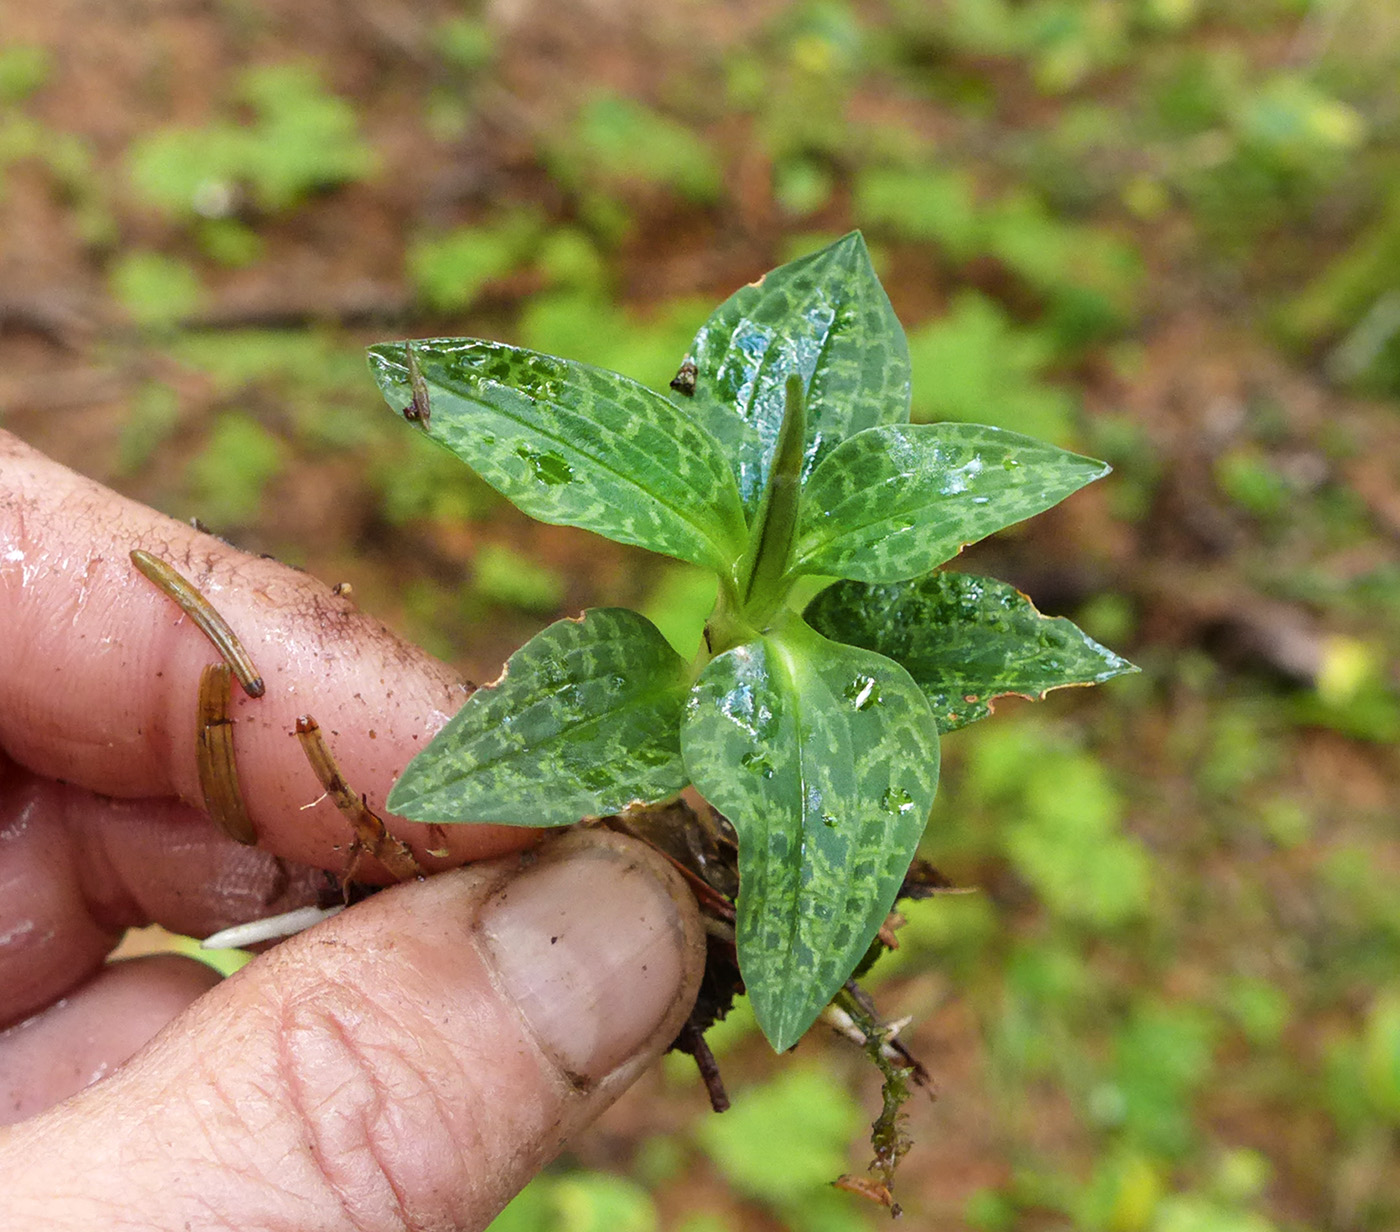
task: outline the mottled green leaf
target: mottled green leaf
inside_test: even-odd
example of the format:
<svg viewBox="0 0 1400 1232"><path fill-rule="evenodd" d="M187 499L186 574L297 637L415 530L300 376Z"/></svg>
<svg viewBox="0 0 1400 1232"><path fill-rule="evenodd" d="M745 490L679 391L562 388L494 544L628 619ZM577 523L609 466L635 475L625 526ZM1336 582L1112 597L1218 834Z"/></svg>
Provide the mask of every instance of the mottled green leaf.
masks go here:
<svg viewBox="0 0 1400 1232"><path fill-rule="evenodd" d="M1027 597L1001 581L942 571L910 582L882 585L840 581L819 594L806 609L805 617L823 636L881 653L905 667L927 696L940 730L947 732L990 715L994 698L1010 694L1038 699L1057 687L1100 683L1137 668L1087 636L1068 619L1042 617Z"/></svg>
<svg viewBox="0 0 1400 1232"><path fill-rule="evenodd" d="M837 446L811 476L804 491L791 572L823 574L869 582L895 582L922 575L957 554L967 544L1049 508L1111 468L1105 464L1016 433L979 425L945 423L922 425L888 425L869 429Z"/></svg>
<svg viewBox="0 0 1400 1232"><path fill-rule="evenodd" d="M413 342L412 350L421 374L429 415L419 420L429 435L449 448L523 511L544 522L577 526L613 539L723 571L744 551L744 519L733 478L720 447L704 429L660 395L620 374L498 343L468 339L433 339ZM370 365L390 405L402 411L413 406L413 391L403 343L370 347Z"/></svg>
<svg viewBox="0 0 1400 1232"><path fill-rule="evenodd" d="M871 264L863 238L854 231L828 247L776 269L736 292L709 317L694 339L689 357L696 367L694 394L676 399L726 447L750 520L761 501L784 410L786 377L799 373L808 391L804 478L838 442L874 425L908 422L910 399L909 357L904 333Z"/></svg>
<svg viewBox="0 0 1400 1232"><path fill-rule="evenodd" d="M629 609L604 608L550 625L510 657L500 680L475 692L452 720L409 765L390 793L388 808L413 820L442 823L476 821L528 826L556 826L620 810L633 801L653 802L674 794L687 784L677 737L689 685L686 665L649 621Z"/></svg>
<svg viewBox="0 0 1400 1232"><path fill-rule="evenodd" d="M923 831L936 788L939 760L936 727L925 698L904 668L875 653L823 639L794 615L779 629L719 656L701 673L686 710L680 739L688 773L707 800L731 820L739 836L740 891L737 926L738 959L758 1021L772 1045L781 1051L796 1042L854 969L886 916Z"/></svg>

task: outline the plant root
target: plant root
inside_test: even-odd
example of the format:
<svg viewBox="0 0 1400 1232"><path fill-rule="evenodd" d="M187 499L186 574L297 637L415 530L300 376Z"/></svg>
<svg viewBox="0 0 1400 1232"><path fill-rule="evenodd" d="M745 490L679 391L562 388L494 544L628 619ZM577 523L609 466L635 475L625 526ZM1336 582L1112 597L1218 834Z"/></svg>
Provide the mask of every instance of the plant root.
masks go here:
<svg viewBox="0 0 1400 1232"><path fill-rule="evenodd" d="M256 843L256 834L240 789L233 744L233 722L229 715L231 696L231 669L226 662L207 665L201 675L197 710L196 755L198 774L205 810L210 817L228 836L241 844L252 845Z"/></svg>
<svg viewBox="0 0 1400 1232"><path fill-rule="evenodd" d="M903 1212L893 1196L894 1173L913 1143L905 1129L903 1106L911 1096L910 1084L923 1085L928 1082L928 1073L897 1041L897 1025L882 1022L875 1014L869 996L851 979L838 994L831 1007L844 1015L850 1027L841 1032L858 1041L883 1076L882 1109L871 1127L871 1144L875 1153L865 1177L842 1176L835 1183L838 1187L876 1202L889 1210L894 1219Z"/></svg>
<svg viewBox="0 0 1400 1232"><path fill-rule="evenodd" d="M252 698L261 697L265 691L265 685L250 656L227 622L197 588L166 562L146 551L135 549L130 552L130 558L137 569L180 607L220 653L247 695Z"/></svg>
<svg viewBox="0 0 1400 1232"><path fill-rule="evenodd" d="M407 844L390 834L383 820L368 807L365 797L354 793L344 779L315 719L309 715L301 715L296 720L295 733L311 767L326 793L350 823L354 836L342 878L347 893L362 857L368 855L377 861L397 880L423 879L425 873Z"/></svg>

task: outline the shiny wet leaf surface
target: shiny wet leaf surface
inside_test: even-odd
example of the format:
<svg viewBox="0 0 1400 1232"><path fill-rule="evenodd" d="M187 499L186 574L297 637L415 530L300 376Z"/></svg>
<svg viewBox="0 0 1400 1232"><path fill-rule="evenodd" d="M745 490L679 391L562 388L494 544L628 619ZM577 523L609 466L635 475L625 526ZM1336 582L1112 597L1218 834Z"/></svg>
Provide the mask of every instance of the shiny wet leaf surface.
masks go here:
<svg viewBox="0 0 1400 1232"><path fill-rule="evenodd" d="M616 813L634 800L653 801L674 794L687 784L677 741L680 715L686 696L685 664L648 620L628 609L592 609L580 619L555 622L511 656L498 683L478 690L400 777L387 801L390 809L418 820L442 823L476 821L543 827L571 824L583 817Z"/></svg>
<svg viewBox="0 0 1400 1232"><path fill-rule="evenodd" d="M446 446L520 509L541 521L581 527L615 540L721 570L743 549L743 519L732 477L718 443L663 397L620 374L502 344L471 339L432 339L411 343L430 414L417 420L429 436ZM414 392L403 342L370 348L370 366L390 404L401 410L414 407Z"/></svg>
<svg viewBox="0 0 1400 1232"><path fill-rule="evenodd" d="M805 618L825 636L884 654L906 668L928 698L940 731L950 731L991 715L994 699L1010 694L1039 699L1052 689L1073 685L1097 684L1138 669L1092 639L1066 618L1046 618L1013 586L991 579L941 571L915 581L885 585L839 582L818 595L806 609Z"/></svg>
<svg viewBox="0 0 1400 1232"><path fill-rule="evenodd" d="M717 657L702 673L687 709L681 742L688 772L703 795L731 819L740 840L740 893L737 929L739 960L758 1020L772 1045L781 1051L797 1041L846 979L880 927L914 855L936 789L939 761L936 729L927 703L906 670L878 654L828 641L794 618L783 629Z"/></svg>

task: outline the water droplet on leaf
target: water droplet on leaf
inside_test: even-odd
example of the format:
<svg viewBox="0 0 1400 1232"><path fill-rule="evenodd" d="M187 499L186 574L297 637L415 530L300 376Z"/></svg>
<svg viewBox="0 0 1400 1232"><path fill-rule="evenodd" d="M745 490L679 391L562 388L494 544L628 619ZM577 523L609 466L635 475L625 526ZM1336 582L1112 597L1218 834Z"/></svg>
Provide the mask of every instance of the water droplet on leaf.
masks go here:
<svg viewBox="0 0 1400 1232"><path fill-rule="evenodd" d="M764 755L756 751L751 751L742 755L740 759L742 765L758 774L765 779L772 779L774 772L773 767Z"/></svg>
<svg viewBox="0 0 1400 1232"><path fill-rule="evenodd" d="M536 480L548 486L558 486L569 482L574 478L572 468L562 456L553 452L542 453L520 444L516 450L517 455L531 466Z"/></svg>
<svg viewBox="0 0 1400 1232"><path fill-rule="evenodd" d="M857 710L866 710L879 704L882 699L874 678L863 674L858 674L845 688L843 692L847 700L851 701Z"/></svg>
<svg viewBox="0 0 1400 1232"><path fill-rule="evenodd" d="M898 814L904 814L914 807L914 801L912 795L904 789L891 786L883 794L881 798L881 805L888 812Z"/></svg>

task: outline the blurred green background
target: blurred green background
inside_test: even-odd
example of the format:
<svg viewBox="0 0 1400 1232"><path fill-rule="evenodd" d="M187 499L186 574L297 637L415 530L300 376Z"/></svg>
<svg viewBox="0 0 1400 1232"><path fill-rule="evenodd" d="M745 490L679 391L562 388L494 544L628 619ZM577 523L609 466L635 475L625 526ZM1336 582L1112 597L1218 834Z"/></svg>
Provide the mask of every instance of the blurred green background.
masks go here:
<svg viewBox="0 0 1400 1232"><path fill-rule="evenodd" d="M634 604L692 645L711 597L693 571L574 532L533 525L385 409L364 369L362 345L383 338L459 333L501 338L616 368L664 390L707 307L774 264L860 225L911 338L917 418L997 423L1111 460L1116 474L1047 516L967 552L958 568L1002 576L1143 665L1143 675L1025 705L946 739L944 783L923 852L970 894L918 904L876 992L934 1074L938 1097L910 1104L914 1147L900 1177L907 1227L1160 1232L1392 1229L1400 1225L1400 765L1396 649L1400 615L1400 9L1390 0L554 0L31 4L0 0L0 425L126 493L354 588L357 601L480 680L548 620L598 602ZM738 1011L715 1041L736 1107L714 1118L688 1061L670 1057L499 1219L506 1232L840 1232L877 1227L886 1217L826 1183L865 1164L879 1081L856 1050L818 1032L778 1063Z"/></svg>

